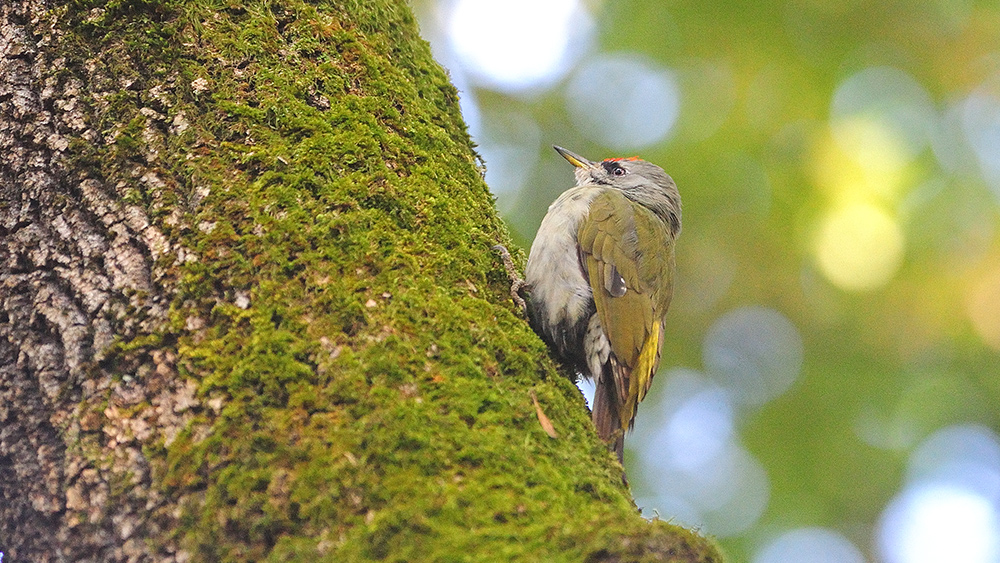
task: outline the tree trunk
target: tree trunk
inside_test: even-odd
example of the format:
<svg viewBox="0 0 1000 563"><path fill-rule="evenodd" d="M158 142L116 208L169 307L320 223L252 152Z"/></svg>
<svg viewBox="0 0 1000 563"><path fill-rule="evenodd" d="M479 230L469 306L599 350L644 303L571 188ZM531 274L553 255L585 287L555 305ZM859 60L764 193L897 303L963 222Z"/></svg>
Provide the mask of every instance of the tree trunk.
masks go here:
<svg viewBox="0 0 1000 563"><path fill-rule="evenodd" d="M507 278L490 246L508 241L459 113L456 92L434 61L403 0L373 2L172 0L6 0L0 8L0 535L4 561L497 560L719 560L713 545L683 529L641 519L621 481L621 469L593 431L582 399L566 374L560 374L507 296ZM558 437L548 436L532 401L533 392Z"/></svg>

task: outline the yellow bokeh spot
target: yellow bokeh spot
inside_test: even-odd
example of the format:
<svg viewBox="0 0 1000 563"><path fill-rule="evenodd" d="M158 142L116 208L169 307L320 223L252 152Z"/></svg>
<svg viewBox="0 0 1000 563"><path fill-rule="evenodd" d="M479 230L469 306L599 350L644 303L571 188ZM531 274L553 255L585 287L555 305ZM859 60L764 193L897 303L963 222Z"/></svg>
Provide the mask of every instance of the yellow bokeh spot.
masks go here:
<svg viewBox="0 0 1000 563"><path fill-rule="evenodd" d="M877 288L888 282L896 272L902 260L904 248L904 237L896 220L878 207L867 203L856 202L834 208L823 218L815 243L815 252L820 270L830 282L844 290L859 291Z"/></svg>
<svg viewBox="0 0 1000 563"><path fill-rule="evenodd" d="M971 287L966 297L966 310L976 332L986 344L996 350L1000 351L1000 269L994 269L986 274Z"/></svg>
<svg viewBox="0 0 1000 563"><path fill-rule="evenodd" d="M876 173L897 173L905 167L909 159L905 152L904 141L881 120L858 116L848 119L843 119L833 122L831 126L834 138L841 149L866 170Z"/></svg>
<svg viewBox="0 0 1000 563"><path fill-rule="evenodd" d="M891 205L897 201L909 179L908 161L902 142L893 131L877 120L856 117L835 122L830 125L830 135L821 139L816 148L813 170L813 178L817 185L829 194L834 201L842 202L860 199L867 200L876 199Z"/></svg>

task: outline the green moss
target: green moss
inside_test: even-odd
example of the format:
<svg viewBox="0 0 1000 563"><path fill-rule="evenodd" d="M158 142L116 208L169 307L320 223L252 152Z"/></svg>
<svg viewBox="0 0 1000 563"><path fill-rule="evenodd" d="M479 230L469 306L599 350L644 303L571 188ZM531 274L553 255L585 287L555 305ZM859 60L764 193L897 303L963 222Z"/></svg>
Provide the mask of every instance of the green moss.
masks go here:
<svg viewBox="0 0 1000 563"><path fill-rule="evenodd" d="M196 258L178 262L175 252L159 259L159 279L177 289L165 332L120 344L121 354L163 346L176 348L180 373L198 382L199 396L225 399L219 413L206 409L171 444L149 444L156 484L170 498L186 497L179 526L154 542L175 541L199 560L474 560L478 558L548 560L644 559L635 546L642 542L678 543L698 552L685 560L718 560L712 547L688 532L640 519L621 481L620 467L593 433L580 392L556 368L508 299L509 282L490 246L510 242L475 162L477 158L459 112L456 92L430 55L405 2L365 2L124 0L110 3L76 1L65 17L79 23L76 45L108 50L97 73L115 81L141 85L94 109L98 127L118 131L112 143L94 146L86 156L112 185L122 179L158 227ZM538 422L528 389L533 389L560 436L550 439ZM138 187L132 170L138 165L157 171L163 186ZM146 106L167 117L156 124L138 111ZM180 116L190 125L185 131L169 131ZM148 155L151 136L161 145L152 161Z"/></svg>

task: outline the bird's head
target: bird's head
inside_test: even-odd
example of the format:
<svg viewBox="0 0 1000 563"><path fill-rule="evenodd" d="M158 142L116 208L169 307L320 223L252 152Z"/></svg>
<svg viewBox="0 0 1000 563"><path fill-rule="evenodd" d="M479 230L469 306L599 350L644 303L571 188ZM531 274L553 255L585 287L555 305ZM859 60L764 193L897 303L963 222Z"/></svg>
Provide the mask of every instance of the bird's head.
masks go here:
<svg viewBox="0 0 1000 563"><path fill-rule="evenodd" d="M625 196L651 210L669 225L675 237L679 232L681 220L681 202L678 190L672 178L660 167L637 157L619 158L610 158L599 162L591 161L561 147L553 146L555 150L568 161L576 167L575 174L578 186L592 185L609 187L621 190Z"/></svg>

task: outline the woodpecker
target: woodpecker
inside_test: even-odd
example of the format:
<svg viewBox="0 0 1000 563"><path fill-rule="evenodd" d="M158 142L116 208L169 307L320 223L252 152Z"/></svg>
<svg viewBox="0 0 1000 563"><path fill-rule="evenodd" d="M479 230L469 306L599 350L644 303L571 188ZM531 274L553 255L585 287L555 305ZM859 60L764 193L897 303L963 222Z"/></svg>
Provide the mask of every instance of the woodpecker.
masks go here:
<svg viewBox="0 0 1000 563"><path fill-rule="evenodd" d="M672 298L675 267L675 242L681 230L681 199L673 179L658 166L635 157L593 162L556 145L554 149L575 167L576 185L559 195L543 219L529 253L524 282L528 294L527 307L530 324L565 364L594 381L596 388L591 414L598 434L623 462L624 435L633 425L638 405L646 395L659 362L663 339L665 317Z"/></svg>

